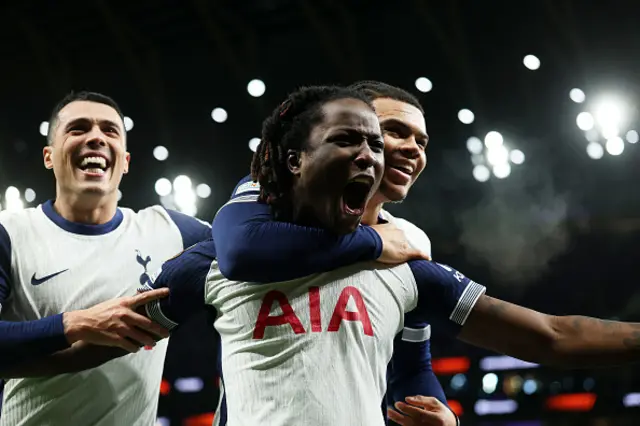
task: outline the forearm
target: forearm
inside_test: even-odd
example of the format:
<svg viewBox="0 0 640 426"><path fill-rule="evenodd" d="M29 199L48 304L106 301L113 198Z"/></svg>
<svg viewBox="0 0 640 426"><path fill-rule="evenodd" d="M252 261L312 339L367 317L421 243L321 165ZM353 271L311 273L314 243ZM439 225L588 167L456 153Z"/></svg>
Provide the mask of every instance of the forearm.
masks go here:
<svg viewBox="0 0 640 426"><path fill-rule="evenodd" d="M430 396L435 398L447 405L446 397L442 386L429 365L411 375L404 375L401 377L397 377L390 381L389 386L388 394L394 401L387 401L393 403L400 401L404 402L406 397L419 395L424 396Z"/></svg>
<svg viewBox="0 0 640 426"><path fill-rule="evenodd" d="M604 366L611 366L635 362L640 359L640 323L626 323L581 316L561 316L552 318L553 328L556 336L551 349L551 363L558 366L570 368L580 368Z"/></svg>
<svg viewBox="0 0 640 426"><path fill-rule="evenodd" d="M38 320L19 322L0 321L0 370L13 367L26 359L39 358L58 352L70 347L65 335L62 313L60 314Z"/></svg>
<svg viewBox="0 0 640 426"><path fill-rule="evenodd" d="M111 360L128 354L129 352L116 347L110 347L91 345L78 342L69 348L48 356L30 359L13 365L4 367L0 369L0 377L5 379L35 377L44 377L70 373L74 373L97 367Z"/></svg>
<svg viewBox="0 0 640 426"><path fill-rule="evenodd" d="M382 250L382 240L372 228L361 227L354 233L338 236L321 229L299 226L287 223L272 221L268 206L256 202L229 204L222 208L213 223L213 233L216 244L217 257L221 272L230 279L260 282L284 281L315 273L328 271L357 262L378 259Z"/></svg>

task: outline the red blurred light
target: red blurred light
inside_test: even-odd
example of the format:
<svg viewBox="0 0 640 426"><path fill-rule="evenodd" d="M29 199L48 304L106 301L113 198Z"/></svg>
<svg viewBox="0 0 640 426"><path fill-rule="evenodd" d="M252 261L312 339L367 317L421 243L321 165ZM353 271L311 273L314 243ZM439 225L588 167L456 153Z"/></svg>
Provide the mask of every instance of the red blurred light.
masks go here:
<svg viewBox="0 0 640 426"><path fill-rule="evenodd" d="M164 396L165 395L167 395L170 391L171 387L168 381L164 379L162 379L160 387L160 394Z"/></svg>
<svg viewBox="0 0 640 426"><path fill-rule="evenodd" d="M470 367L470 362L469 358L465 357L451 357L449 358L441 358L432 360L432 368L435 374L440 375L450 375L462 373L466 373Z"/></svg>
<svg viewBox="0 0 640 426"><path fill-rule="evenodd" d="M212 426L214 419L214 413L206 413L203 414L192 416L183 421L183 426Z"/></svg>
<svg viewBox="0 0 640 426"><path fill-rule="evenodd" d="M549 397L547 400L546 405L549 410L560 411L588 411L592 410L597 398L596 394L590 393L577 393L573 394L566 394Z"/></svg>
<svg viewBox="0 0 640 426"><path fill-rule="evenodd" d="M452 411L458 416L460 416L463 414L463 410L462 406L459 401L453 400L448 400L447 402Z"/></svg>

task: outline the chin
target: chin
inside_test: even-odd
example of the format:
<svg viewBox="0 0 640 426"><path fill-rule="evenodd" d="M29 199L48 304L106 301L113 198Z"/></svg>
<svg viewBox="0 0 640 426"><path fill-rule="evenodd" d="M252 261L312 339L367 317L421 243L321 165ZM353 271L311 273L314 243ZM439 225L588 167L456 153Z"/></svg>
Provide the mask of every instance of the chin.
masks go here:
<svg viewBox="0 0 640 426"><path fill-rule="evenodd" d="M408 194L409 190L408 187L389 184L380 187L380 191L384 196L388 202L397 203L404 201Z"/></svg>

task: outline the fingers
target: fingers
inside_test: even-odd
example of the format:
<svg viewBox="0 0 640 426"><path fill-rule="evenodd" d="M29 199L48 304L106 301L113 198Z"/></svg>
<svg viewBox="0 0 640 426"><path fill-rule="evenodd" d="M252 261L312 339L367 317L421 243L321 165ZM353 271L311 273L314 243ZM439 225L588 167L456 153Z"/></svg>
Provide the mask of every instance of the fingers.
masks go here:
<svg viewBox="0 0 640 426"><path fill-rule="evenodd" d="M108 346L113 346L118 347L125 350L130 353L135 353L139 351L140 347L133 342L114 333L114 334L110 335L111 343L112 344Z"/></svg>
<svg viewBox="0 0 640 426"><path fill-rule="evenodd" d="M169 288L161 288L143 292L131 297L129 301L128 300L128 305L133 309L146 304L151 301L163 298L169 295Z"/></svg>
<svg viewBox="0 0 640 426"><path fill-rule="evenodd" d="M423 395L416 395L418 396L413 396L405 398L406 401L411 404L420 406L427 410L432 409L437 409L445 405L436 398L434 397L421 396Z"/></svg>
<svg viewBox="0 0 640 426"><path fill-rule="evenodd" d="M408 256L412 259L420 260L419 259L430 261L432 260L429 254L425 253L418 249L415 249L411 248Z"/></svg>
<svg viewBox="0 0 640 426"><path fill-rule="evenodd" d="M395 402L395 408L402 413L416 420L417 424L429 424L428 421L434 422L439 420L438 414L432 411L427 411L421 408L401 402Z"/></svg>
<svg viewBox="0 0 640 426"><path fill-rule="evenodd" d="M170 332L166 329L145 316L139 314L132 311L127 314L127 315L123 320L128 326L132 327L136 327L152 335L156 336L160 339L165 338L170 336ZM156 342L154 340L153 344Z"/></svg>
<svg viewBox="0 0 640 426"><path fill-rule="evenodd" d="M402 426L411 426L415 425L415 422L409 417L403 415L399 413L391 408L387 408L387 414L389 419Z"/></svg>
<svg viewBox="0 0 640 426"><path fill-rule="evenodd" d="M139 347L144 346L155 346L156 342L154 337L134 327L130 327L122 331L121 335L126 338L132 341L132 343Z"/></svg>

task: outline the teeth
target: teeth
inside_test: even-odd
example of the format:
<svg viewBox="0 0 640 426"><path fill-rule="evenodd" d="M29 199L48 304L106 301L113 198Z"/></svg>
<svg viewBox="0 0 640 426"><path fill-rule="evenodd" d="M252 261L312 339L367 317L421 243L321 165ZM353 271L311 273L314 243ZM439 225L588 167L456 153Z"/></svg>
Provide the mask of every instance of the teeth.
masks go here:
<svg viewBox="0 0 640 426"><path fill-rule="evenodd" d="M96 165L101 169L106 169L106 161L104 158L100 157L85 157L82 161L80 165L80 167L84 167L90 164L95 165Z"/></svg>
<svg viewBox="0 0 640 426"><path fill-rule="evenodd" d="M413 171L411 168L402 166L392 166L399 170L409 175L413 173Z"/></svg>
<svg viewBox="0 0 640 426"><path fill-rule="evenodd" d="M369 179L365 177L357 177L359 178L355 178L352 182L362 183L368 185L371 183L370 179Z"/></svg>

